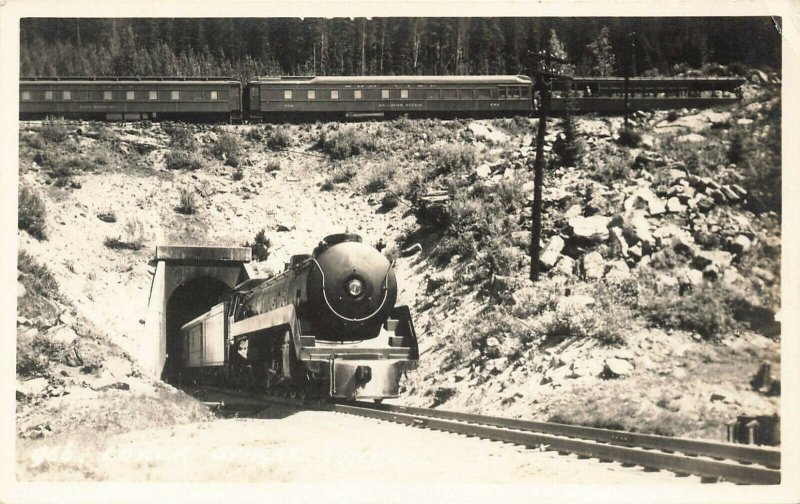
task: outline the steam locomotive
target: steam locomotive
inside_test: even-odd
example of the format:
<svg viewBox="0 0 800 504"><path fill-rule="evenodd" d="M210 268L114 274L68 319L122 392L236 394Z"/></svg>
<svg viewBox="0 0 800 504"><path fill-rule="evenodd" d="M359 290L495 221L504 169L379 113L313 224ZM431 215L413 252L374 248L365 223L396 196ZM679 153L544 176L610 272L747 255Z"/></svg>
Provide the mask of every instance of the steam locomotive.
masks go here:
<svg viewBox="0 0 800 504"><path fill-rule="evenodd" d="M417 340L408 306L396 306L397 284L393 264L377 250L363 243L359 235L345 233L327 236L310 254L293 256L282 273L269 278L250 279L235 287L225 299L207 312L183 325L180 330L180 379L198 381L215 380L224 384L257 389L281 395L380 400L399 396L399 381L404 372L416 367L419 356Z"/></svg>

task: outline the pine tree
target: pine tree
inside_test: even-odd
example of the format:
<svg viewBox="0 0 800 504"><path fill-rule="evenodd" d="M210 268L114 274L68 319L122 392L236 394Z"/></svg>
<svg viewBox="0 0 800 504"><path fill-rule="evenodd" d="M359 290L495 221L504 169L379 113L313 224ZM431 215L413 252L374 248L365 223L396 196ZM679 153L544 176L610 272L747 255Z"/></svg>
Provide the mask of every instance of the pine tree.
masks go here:
<svg viewBox="0 0 800 504"><path fill-rule="evenodd" d="M587 46L589 53L589 74L592 76L613 76L616 62L613 50L610 41L610 33L608 27L604 26L594 41Z"/></svg>

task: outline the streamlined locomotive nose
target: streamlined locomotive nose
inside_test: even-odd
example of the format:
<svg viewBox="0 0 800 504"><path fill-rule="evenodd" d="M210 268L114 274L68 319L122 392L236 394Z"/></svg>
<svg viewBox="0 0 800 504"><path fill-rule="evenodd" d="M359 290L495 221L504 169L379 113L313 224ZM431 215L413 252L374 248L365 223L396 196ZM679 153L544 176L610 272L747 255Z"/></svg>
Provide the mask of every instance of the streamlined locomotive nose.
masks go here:
<svg viewBox="0 0 800 504"><path fill-rule="evenodd" d="M315 308L317 323L333 332L356 332L354 338L365 338L377 335L381 321L385 319L396 301L397 287L392 265L385 256L373 248L360 242L358 235L344 235L356 237L320 247L314 254L316 268L312 268L309 277L309 291Z"/></svg>

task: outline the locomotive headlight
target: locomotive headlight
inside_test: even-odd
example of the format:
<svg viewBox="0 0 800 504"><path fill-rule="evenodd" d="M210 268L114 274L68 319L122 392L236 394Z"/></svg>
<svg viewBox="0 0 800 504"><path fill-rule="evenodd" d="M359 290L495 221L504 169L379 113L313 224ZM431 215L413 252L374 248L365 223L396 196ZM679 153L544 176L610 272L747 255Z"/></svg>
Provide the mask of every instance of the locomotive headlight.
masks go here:
<svg viewBox="0 0 800 504"><path fill-rule="evenodd" d="M362 281L356 278L349 280L347 285L347 289L349 294L354 297L360 296L364 291L364 285Z"/></svg>

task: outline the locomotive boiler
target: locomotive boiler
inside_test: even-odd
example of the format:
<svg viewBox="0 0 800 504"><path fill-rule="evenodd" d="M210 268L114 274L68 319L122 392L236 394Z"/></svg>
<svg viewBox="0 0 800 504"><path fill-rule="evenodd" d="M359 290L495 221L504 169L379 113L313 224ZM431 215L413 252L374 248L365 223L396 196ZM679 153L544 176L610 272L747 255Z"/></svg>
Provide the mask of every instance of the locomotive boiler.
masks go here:
<svg viewBox="0 0 800 504"><path fill-rule="evenodd" d="M249 280L237 286L225 301L181 328L183 374L188 377L212 374L227 382L292 396L310 394L325 397L378 400L399 395L399 381L404 372L415 367L418 360L418 346L409 310L406 306L396 306L397 282L393 265L384 255L366 244L356 234L338 234L326 237L310 255L294 255L282 273L270 278ZM223 356L221 360L207 359L205 354Z"/></svg>

